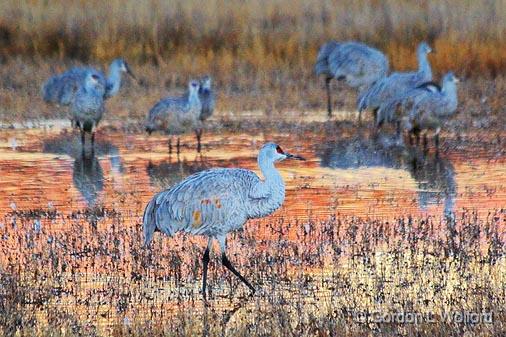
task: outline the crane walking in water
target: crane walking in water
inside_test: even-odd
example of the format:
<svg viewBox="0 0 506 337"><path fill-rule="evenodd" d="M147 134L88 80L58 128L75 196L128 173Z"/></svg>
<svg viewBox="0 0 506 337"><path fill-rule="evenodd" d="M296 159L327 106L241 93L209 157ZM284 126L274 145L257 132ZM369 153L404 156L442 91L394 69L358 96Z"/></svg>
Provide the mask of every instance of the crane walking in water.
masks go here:
<svg viewBox="0 0 506 337"><path fill-rule="evenodd" d="M85 133L87 132L91 133L91 145L93 151L95 136L95 129L102 117L105 109L104 106L104 96L105 88L102 81L100 81L100 75L94 72L89 72L85 78L84 85L79 87L76 92L71 108L72 116L72 124L80 129L81 136L82 149L84 153L85 137Z"/></svg>
<svg viewBox="0 0 506 337"><path fill-rule="evenodd" d="M255 288L233 267L226 255L226 235L230 232L242 228L249 219L260 218L271 214L282 205L285 197L285 187L283 179L274 164L285 159L305 160L301 157L284 152L281 147L273 143L267 143L261 149L258 156L258 165L264 177L263 181L253 172L249 170L236 168L219 168L202 171L192 175L165 191L156 194L147 205L143 218L144 244L148 245L152 239L154 232L159 231L171 236L180 231L208 237L208 244L203 256L203 280L202 293L206 300L206 285L208 262L213 239L218 240L221 250L221 257L223 265L227 268L254 292Z"/></svg>
<svg viewBox="0 0 506 337"><path fill-rule="evenodd" d="M457 86L459 79L455 76L453 72L449 72L443 77L440 91L434 91L435 87L432 87L432 90L427 90L423 95L411 97L414 101L410 112L402 119L403 127L411 133L415 133L418 141L418 134L423 130L432 130L436 132L434 138L436 149L439 147L439 134L444 121L448 119L455 114L458 105ZM426 133L424 136L424 147L427 147Z"/></svg>
<svg viewBox="0 0 506 337"><path fill-rule="evenodd" d="M202 104L199 97L199 82L193 80L188 83L188 91L183 95L179 97L168 97L161 100L154 105L150 110L148 114L146 126L146 130L150 135L153 131L160 130L165 130L171 135L179 135L184 133L191 129L195 130L198 143L197 149L200 153L200 143L202 132L202 125L201 116ZM177 141L177 153L180 153L180 141L178 136ZM169 139L169 151L173 150Z"/></svg>
<svg viewBox="0 0 506 337"><path fill-rule="evenodd" d="M316 75L325 75L327 98L327 104L328 116L330 117L332 113L332 104L330 90L330 81L334 78L339 81L344 79L348 85L354 88L358 88L361 93L374 83L387 75L389 68L389 63L387 58L382 52L363 43L350 41L339 43L335 41L330 41L321 47L317 56L315 67Z"/></svg>
<svg viewBox="0 0 506 337"><path fill-rule="evenodd" d="M132 78L136 79L127 63L123 59L119 58L113 61L109 67L109 73L107 77L100 71L88 66L84 67L74 67L63 73L50 77L45 83L42 89L42 94L44 101L65 106L71 105L73 101L76 90L85 84L86 76L91 72L98 76L98 80L105 89L104 94L104 99L107 99L117 94L121 86L122 73L128 73Z"/></svg>
<svg viewBox="0 0 506 337"><path fill-rule="evenodd" d="M403 95L410 90L424 83L432 80L432 72L430 63L427 55L433 51L426 42L422 42L417 46L418 71L414 72L395 72L374 83L369 89L361 93L357 102L359 114L359 122L361 119L361 113L368 108L374 112L374 118L376 126L380 126L385 121L392 122L393 116L384 116L378 113L378 110L382 104Z"/></svg>

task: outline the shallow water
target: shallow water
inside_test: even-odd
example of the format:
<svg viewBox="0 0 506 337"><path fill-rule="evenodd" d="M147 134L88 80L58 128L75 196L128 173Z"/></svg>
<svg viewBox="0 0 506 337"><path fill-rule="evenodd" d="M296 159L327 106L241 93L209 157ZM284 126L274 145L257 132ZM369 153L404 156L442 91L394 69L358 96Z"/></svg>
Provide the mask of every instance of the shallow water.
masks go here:
<svg viewBox="0 0 506 337"><path fill-rule="evenodd" d="M334 140L310 133L295 136L287 134L205 134L203 152L199 154L194 150L195 142L192 136L184 136L181 141L183 145L180 156L168 152L168 137L114 132L99 134L94 155L88 148L83 156L77 134L56 128L43 130L37 129L1 131L0 136L0 215L15 210L26 210L54 208L64 213L98 205L111 209L124 208L138 213L154 193L168 187L194 172L213 167L245 167L259 172L256 166L256 156L259 146L269 140L277 141L288 151L301 154L307 158L306 162L286 161L278 165L287 185L286 203L273 217L287 217L324 219L333 214L343 214L364 217L387 219L402 214L439 216L467 207L484 211L506 206L506 155L504 151L488 152L479 148L465 147L437 154L432 151L425 153L421 146L400 146L387 136L357 136Z"/></svg>
<svg viewBox="0 0 506 337"><path fill-rule="evenodd" d="M155 237L153 252L157 253L140 260L141 220L144 207L153 194L200 170L213 167L241 167L256 170L256 153L265 141L275 140L287 151L307 157L307 162L286 161L278 165L287 185L286 202L272 217L247 223L245 235L231 236L229 254L239 267L249 262L249 271L265 286L274 287L265 268L272 270L269 256L290 258L290 252L283 252L283 246L302 251L321 260L324 267L302 266L300 261L289 261L282 273L298 279L317 272L322 280L334 272L323 250L334 249L324 223L330 219L344 219L370 224L380 221L386 227L402 218L433 219L436 229L447 219L457 217L465 210L471 210L482 221L506 207L506 153L499 145L487 150L479 145L467 144L446 148L436 155L433 148L426 153L420 146L400 145L391 137L366 135L342 136L304 132L300 134L259 132L255 135L225 132L204 134L202 154L196 153L194 136L181 137L183 147L180 156L168 152L168 137L160 135L129 134L101 130L98 134L95 154L87 148L83 156L78 135L64 128L56 127L50 129L0 130L0 250L4 252L0 267L8 270L14 268L31 277L38 258L55 249L65 253L60 259L45 256L41 261L56 261L50 273L58 275L60 293L51 305L73 308L83 319L106 325L119 317L130 319L134 316L161 317L175 307L186 307L197 296L200 283L199 262L205 239ZM230 291L230 276L225 283L212 263L210 276L216 298L232 298L236 296ZM291 288L298 282L291 281L277 285L280 294L290 289L293 296L302 296ZM314 296L326 299L331 291L321 286ZM313 232L319 233L313 243L304 239ZM228 307L231 303L218 301L216 305ZM107 296L115 298L113 307ZM120 300L129 293L125 304ZM251 263L251 253L257 260ZM141 261L151 261L147 267Z"/></svg>

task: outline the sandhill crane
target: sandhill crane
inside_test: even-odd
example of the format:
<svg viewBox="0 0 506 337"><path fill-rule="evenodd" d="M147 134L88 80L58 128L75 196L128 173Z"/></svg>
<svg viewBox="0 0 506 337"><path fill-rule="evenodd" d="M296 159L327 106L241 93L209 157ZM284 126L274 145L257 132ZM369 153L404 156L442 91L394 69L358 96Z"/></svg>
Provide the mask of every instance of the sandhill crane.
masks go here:
<svg viewBox="0 0 506 337"><path fill-rule="evenodd" d="M338 80L345 80L348 85L361 91L365 90L375 82L387 75L389 67L389 62L385 55L380 51L365 44L358 42L345 42L339 43L335 41L330 41L321 47L318 54L315 66L315 71L317 75L325 75L327 98L327 103L328 115L331 116L332 112L332 107L330 91L330 81L334 78Z"/></svg>
<svg viewBox="0 0 506 337"><path fill-rule="evenodd" d="M357 102L359 113L359 122L361 119L361 113L367 109L374 110L376 126L380 126L384 121L392 118L389 116L380 116L375 113L382 103L387 102L397 96L401 96L408 91L424 83L432 80L432 70L427 56L432 50L427 43L423 42L417 47L418 71L414 72L396 72L378 81L367 90L361 93Z"/></svg>
<svg viewBox="0 0 506 337"><path fill-rule="evenodd" d="M91 145L93 151L95 135L95 129L102 117L104 112L104 96L105 88L102 81L100 79L100 75L94 72L88 72L83 85L78 88L75 93L71 108L73 126L80 127L82 148L84 152L85 138L85 133L87 132L91 133Z"/></svg>
<svg viewBox="0 0 506 337"><path fill-rule="evenodd" d="M128 73L132 78L136 79L127 63L123 59L119 58L114 60L109 67L109 72L107 77L100 71L90 67L75 67L61 74L55 75L48 79L43 86L42 90L42 94L44 101L65 106L71 105L76 89L83 85L88 73L92 72L99 76L99 80L105 89L104 94L104 100L117 94L121 86L122 73Z"/></svg>
<svg viewBox="0 0 506 337"><path fill-rule="evenodd" d="M407 91L401 95L398 95L392 99L381 104L377 110L377 116L381 116L380 118L389 120L390 121L395 120L397 127L397 135L400 136L401 130L401 121L404 115L419 101L428 94L436 92L441 92L441 85L431 81L422 84L413 89Z"/></svg>
<svg viewBox="0 0 506 337"><path fill-rule="evenodd" d="M211 83L212 79L209 75L205 75L200 81L199 94L199 98L201 102L202 106L200 117L200 120L203 121L209 118L213 114L215 106L215 95L211 87Z"/></svg>
<svg viewBox="0 0 506 337"><path fill-rule="evenodd" d="M148 114L146 126L146 130L150 135L153 131L160 130L165 130L171 135L179 135L184 133L191 129L195 130L198 144L197 149L200 153L200 141L202 133L202 123L200 119L202 106L199 96L199 83L193 80L188 83L188 92L179 97L168 97L161 100L154 105L150 110ZM177 141L177 151L179 154L180 145L180 141L178 136ZM169 140L169 150L173 149Z"/></svg>
<svg viewBox="0 0 506 337"><path fill-rule="evenodd" d="M435 91L427 90L423 95L414 97L414 102L410 111L402 120L403 127L410 132L414 132L417 136L423 130L435 130L435 144L437 148L439 144L439 133L441 129L441 125L446 119L450 117L456 112L458 103L457 90L457 84L459 81L452 72L448 72L443 78L441 87L441 91Z"/></svg>
<svg viewBox="0 0 506 337"><path fill-rule="evenodd" d="M273 143L269 142L262 147L258 156L258 165L264 177L263 181L253 172L249 170L236 168L220 168L205 170L190 176L169 189L155 195L148 204L145 210L143 218L144 244L148 245L152 239L154 232L159 231L171 236L177 232L182 231L195 235L208 236L208 244L203 256L203 281L202 292L206 300L206 284L208 261L213 239L220 243L222 264L238 277L253 293L256 289L233 267L226 255L226 236L229 232L241 229L248 220L268 216L282 205L285 195L285 184L274 163L287 159L305 160L301 157L284 152L281 147Z"/></svg>

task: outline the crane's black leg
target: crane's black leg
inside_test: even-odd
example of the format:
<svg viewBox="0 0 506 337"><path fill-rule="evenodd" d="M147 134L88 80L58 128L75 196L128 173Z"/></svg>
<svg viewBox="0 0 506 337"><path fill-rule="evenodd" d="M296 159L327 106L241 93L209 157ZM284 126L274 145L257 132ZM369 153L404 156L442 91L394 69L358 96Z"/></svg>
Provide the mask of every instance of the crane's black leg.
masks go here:
<svg viewBox="0 0 506 337"><path fill-rule="evenodd" d="M380 108L374 108L373 111L373 122L376 128L378 129L382 127L384 120L382 120L378 122L378 109Z"/></svg>
<svg viewBox="0 0 506 337"><path fill-rule="evenodd" d="M423 147L425 151L428 149L428 142L427 133L424 133L423 142Z"/></svg>
<svg viewBox="0 0 506 337"><path fill-rule="evenodd" d="M210 254L211 238L207 247L204 253L203 258L203 279L202 292L204 300L205 302L206 300L206 293L207 277L208 265L210 258Z"/></svg>
<svg viewBox="0 0 506 337"><path fill-rule="evenodd" d="M169 154L172 154L172 137L170 137L168 141Z"/></svg>
<svg viewBox="0 0 506 337"><path fill-rule="evenodd" d="M332 113L332 105L330 87L330 82L332 78L330 77L326 77L325 82L326 82L327 100L327 104L328 116L331 117Z"/></svg>
<svg viewBox="0 0 506 337"><path fill-rule="evenodd" d="M235 275L245 284L249 287L253 294L255 292L255 288L235 269L230 262L227 257L225 253L223 251L222 256L222 262L224 266L228 269Z"/></svg>
<svg viewBox="0 0 506 337"><path fill-rule="evenodd" d="M197 141L197 152L200 153L201 151L201 138L203 131L202 129L197 129L195 130Z"/></svg>
<svg viewBox="0 0 506 337"><path fill-rule="evenodd" d="M92 151L94 151L95 137L95 133L93 130L91 137L91 145Z"/></svg>
<svg viewBox="0 0 506 337"><path fill-rule="evenodd" d="M177 141L177 143L176 148L178 156L180 153L180 139L178 136Z"/></svg>

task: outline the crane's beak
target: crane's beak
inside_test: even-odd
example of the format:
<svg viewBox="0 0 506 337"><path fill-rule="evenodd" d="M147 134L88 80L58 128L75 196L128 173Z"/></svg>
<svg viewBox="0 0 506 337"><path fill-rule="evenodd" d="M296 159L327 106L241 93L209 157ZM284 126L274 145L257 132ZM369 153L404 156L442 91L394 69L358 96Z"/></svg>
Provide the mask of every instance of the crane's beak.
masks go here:
<svg viewBox="0 0 506 337"><path fill-rule="evenodd" d="M300 156L287 153L285 153L286 158L289 159L293 159L298 160L305 161L306 159Z"/></svg>
<svg viewBox="0 0 506 337"><path fill-rule="evenodd" d="M133 73L131 70L130 66L129 65L125 63L126 70L129 75L137 82L135 83L139 83L138 79L137 78Z"/></svg>

